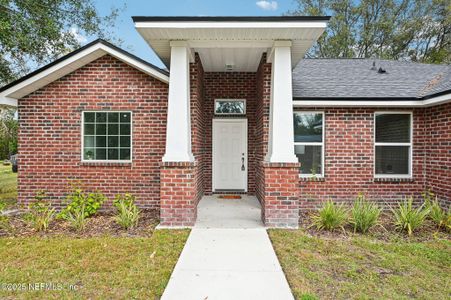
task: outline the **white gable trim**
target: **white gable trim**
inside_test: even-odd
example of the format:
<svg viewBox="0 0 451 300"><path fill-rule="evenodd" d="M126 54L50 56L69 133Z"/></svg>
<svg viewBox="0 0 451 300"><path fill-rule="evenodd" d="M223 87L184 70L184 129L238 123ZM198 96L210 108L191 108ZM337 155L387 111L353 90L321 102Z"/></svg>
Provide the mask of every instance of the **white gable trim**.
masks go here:
<svg viewBox="0 0 451 300"><path fill-rule="evenodd" d="M8 88L0 93L0 105L17 106L17 100L74 71L99 58L107 54L108 54L139 70L163 82L168 83L169 81L169 76L152 67L117 50L101 42L98 42L74 55L38 73L31 77Z"/></svg>
<svg viewBox="0 0 451 300"><path fill-rule="evenodd" d="M364 100L309 100L297 100L293 101L293 106L296 107L412 107L428 107L447 103L451 101L451 93L449 94L443 95L423 100L410 100L406 101L392 100L378 100L374 101Z"/></svg>

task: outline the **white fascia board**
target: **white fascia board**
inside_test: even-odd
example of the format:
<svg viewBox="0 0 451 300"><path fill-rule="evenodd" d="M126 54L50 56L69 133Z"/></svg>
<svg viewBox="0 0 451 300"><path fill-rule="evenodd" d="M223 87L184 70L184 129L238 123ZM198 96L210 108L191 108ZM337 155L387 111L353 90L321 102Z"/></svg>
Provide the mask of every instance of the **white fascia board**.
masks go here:
<svg viewBox="0 0 451 300"><path fill-rule="evenodd" d="M3 97L1 94L0 96L0 106L17 107L17 99L10 98L8 97Z"/></svg>
<svg viewBox="0 0 451 300"><path fill-rule="evenodd" d="M131 58L124 54L103 44L100 44L100 48L112 56L149 75L166 83L169 83L169 76L168 76L149 66Z"/></svg>
<svg viewBox="0 0 451 300"><path fill-rule="evenodd" d="M449 102L451 102L451 93L449 94L447 94L435 97L421 101L423 102L425 106L431 106L448 103Z"/></svg>
<svg viewBox="0 0 451 300"><path fill-rule="evenodd" d="M153 77L166 83L169 83L169 77L155 69L139 61L135 60L120 52L103 44L98 43L74 55L24 81L17 84L0 93L0 104L5 103L14 103L13 99L17 99L21 98L58 79L105 55L108 54L141 71ZM25 91L28 86L30 88Z"/></svg>
<svg viewBox="0 0 451 300"><path fill-rule="evenodd" d="M332 101L322 100L293 100L293 107L413 107L428 107L447 103L451 101L451 94L448 94L424 100L402 101L394 101L386 100L374 101L370 101L336 100Z"/></svg>
<svg viewBox="0 0 451 300"><path fill-rule="evenodd" d="M267 28L271 29L276 28L327 28L327 21L313 21L307 22L303 21L295 22L209 22L205 21L189 22L157 22L145 21L143 22L136 22L135 25L136 28L169 28L192 29L212 29L216 28L229 29L234 29L238 28L249 29Z"/></svg>
<svg viewBox="0 0 451 300"><path fill-rule="evenodd" d="M67 59L62 62L51 67L45 70L26 80L15 85L0 93L0 98L8 97L12 97L17 99L22 97L20 96L18 97L14 95L16 93L30 85L35 84L39 87L34 90L36 90L50 82L50 81L45 79L52 74L62 74L64 69L69 73L75 69L70 66L75 63L79 60L88 55L91 55L100 57L105 54L98 52L100 51L98 45L94 45L94 46L83 51ZM39 85L38 82L42 82L44 84ZM62 75L58 77L62 77Z"/></svg>

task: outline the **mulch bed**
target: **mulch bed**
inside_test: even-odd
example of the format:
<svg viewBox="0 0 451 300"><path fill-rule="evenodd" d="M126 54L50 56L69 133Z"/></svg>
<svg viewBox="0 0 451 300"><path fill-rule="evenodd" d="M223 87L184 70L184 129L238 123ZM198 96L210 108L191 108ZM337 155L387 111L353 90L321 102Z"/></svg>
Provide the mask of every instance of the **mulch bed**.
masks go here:
<svg viewBox="0 0 451 300"><path fill-rule="evenodd" d="M103 236L126 237L150 237L153 233L157 224L159 223L159 215L157 210L141 210L139 221L137 227L127 230L123 228L115 222L113 212L101 212L89 218L84 231L77 231L70 226L70 223L64 220L54 219L46 232L36 232L29 223L25 221L22 215L9 216L9 230L0 227L0 237L9 236L21 237L30 236L48 237L61 235L82 238Z"/></svg>
<svg viewBox="0 0 451 300"><path fill-rule="evenodd" d="M299 224L299 228L309 235L326 239L343 240L348 240L357 236L368 236L380 241L392 242L397 240L401 240L415 242L423 242L438 239L451 239L451 234L443 229L438 230L434 223L432 221L428 220L410 236L407 233L399 231L395 226L393 222L393 217L387 213L381 214L379 221L379 225L371 228L367 234L358 233L354 233L353 225L349 224L344 227L344 232L341 228L331 232L323 230L319 230L314 226L312 226L311 217L315 213L311 212L309 213L303 213L300 218Z"/></svg>

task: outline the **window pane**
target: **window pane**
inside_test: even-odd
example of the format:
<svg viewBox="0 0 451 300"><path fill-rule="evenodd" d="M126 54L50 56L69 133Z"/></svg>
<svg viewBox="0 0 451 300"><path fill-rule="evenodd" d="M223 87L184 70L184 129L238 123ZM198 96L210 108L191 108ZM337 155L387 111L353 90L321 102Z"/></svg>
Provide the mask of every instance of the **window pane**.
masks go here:
<svg viewBox="0 0 451 300"><path fill-rule="evenodd" d="M84 160L91 160L95 159L95 155L94 148L85 148L84 151Z"/></svg>
<svg viewBox="0 0 451 300"><path fill-rule="evenodd" d="M106 136L96 136L96 147L106 147Z"/></svg>
<svg viewBox="0 0 451 300"><path fill-rule="evenodd" d="M121 124L120 127L120 135L130 135L130 125L128 124Z"/></svg>
<svg viewBox="0 0 451 300"><path fill-rule="evenodd" d="M130 160L131 156L131 135L131 112L83 112L84 119L84 124L82 124L84 133L83 140L84 149L83 149L83 160Z"/></svg>
<svg viewBox="0 0 451 300"><path fill-rule="evenodd" d="M322 146L295 145L295 153L298 159L301 164L301 174L305 174L322 175Z"/></svg>
<svg viewBox="0 0 451 300"><path fill-rule="evenodd" d="M120 122L123 123L130 123L131 118L131 114L129 113L120 113Z"/></svg>
<svg viewBox="0 0 451 300"><path fill-rule="evenodd" d="M321 113L312 113L294 112L294 136L295 142L322 142L322 138L323 122Z"/></svg>
<svg viewBox="0 0 451 300"><path fill-rule="evenodd" d="M119 124L108 124L108 135L118 135L119 133Z"/></svg>
<svg viewBox="0 0 451 300"><path fill-rule="evenodd" d="M87 135L94 135L95 133L95 125L93 124L85 124L84 127L84 134Z"/></svg>
<svg viewBox="0 0 451 300"><path fill-rule="evenodd" d="M119 141L118 136L109 136L108 139L108 147L118 147L119 145Z"/></svg>
<svg viewBox="0 0 451 300"><path fill-rule="evenodd" d="M95 137L93 136L85 136L84 139L84 147L87 148L91 148L95 146L94 141L95 141Z"/></svg>
<svg viewBox="0 0 451 300"><path fill-rule="evenodd" d="M106 124L96 124L96 135L106 135Z"/></svg>
<svg viewBox="0 0 451 300"><path fill-rule="evenodd" d="M120 149L120 159L123 160L129 160L130 158L130 149Z"/></svg>
<svg viewBox="0 0 451 300"><path fill-rule="evenodd" d="M385 142L406 143L410 142L410 114L382 114L380 115L376 115L376 142Z"/></svg>
<svg viewBox="0 0 451 300"><path fill-rule="evenodd" d="M96 114L96 123L106 123L107 121L107 113L99 112L97 113Z"/></svg>
<svg viewBox="0 0 451 300"><path fill-rule="evenodd" d="M245 102L243 101L216 101L215 104L215 113L218 114L245 114Z"/></svg>
<svg viewBox="0 0 451 300"><path fill-rule="evenodd" d="M98 149L100 148L96 149L96 160L105 160L106 158L106 149Z"/></svg>
<svg viewBox="0 0 451 300"><path fill-rule="evenodd" d="M92 123L96 122L95 121L95 113L90 112L86 112L84 115L84 121L87 123L91 122Z"/></svg>
<svg viewBox="0 0 451 300"><path fill-rule="evenodd" d="M119 113L108 113L108 123L115 123L119 122Z"/></svg>
<svg viewBox="0 0 451 300"><path fill-rule="evenodd" d="M410 146L376 146L376 174L409 174L409 156Z"/></svg>
<svg viewBox="0 0 451 300"><path fill-rule="evenodd" d="M130 147L130 137L128 136L121 136L120 139L120 147Z"/></svg>
<svg viewBox="0 0 451 300"><path fill-rule="evenodd" d="M117 160L119 157L119 153L118 149L108 149L108 159L111 160Z"/></svg>

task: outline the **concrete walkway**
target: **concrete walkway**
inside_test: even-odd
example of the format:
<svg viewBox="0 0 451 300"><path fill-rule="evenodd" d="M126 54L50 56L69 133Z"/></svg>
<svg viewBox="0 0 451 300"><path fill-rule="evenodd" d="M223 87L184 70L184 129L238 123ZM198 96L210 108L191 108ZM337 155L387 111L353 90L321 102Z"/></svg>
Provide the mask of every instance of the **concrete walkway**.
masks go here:
<svg viewBox="0 0 451 300"><path fill-rule="evenodd" d="M162 297L163 300L181 299L192 300L241 299L294 299L265 229L260 219L260 205L255 197L243 196L243 199L220 199L214 196L202 198L198 208L198 219L190 235L178 261Z"/></svg>

